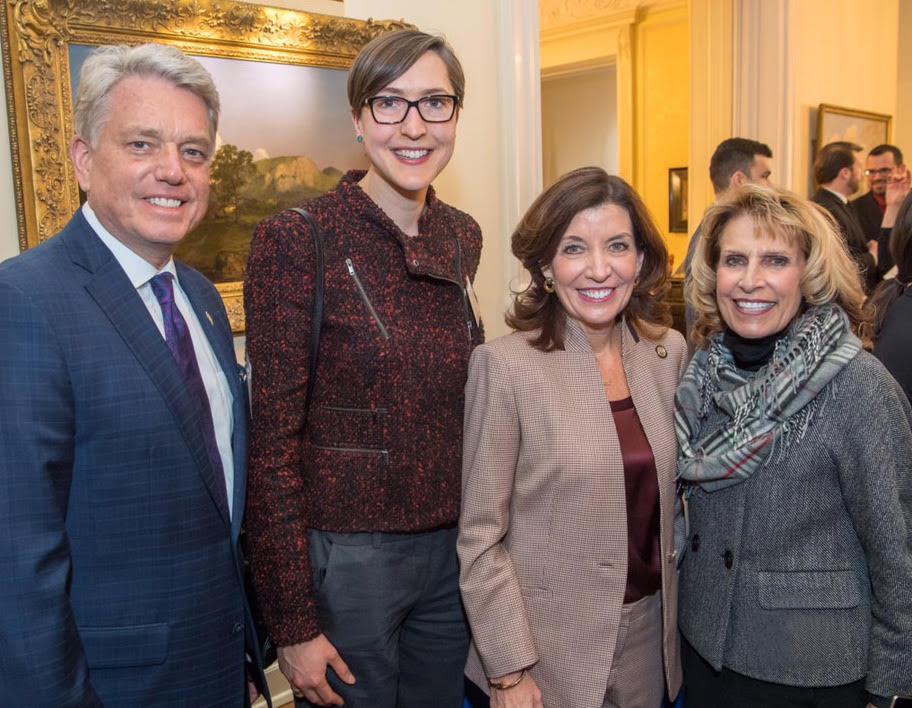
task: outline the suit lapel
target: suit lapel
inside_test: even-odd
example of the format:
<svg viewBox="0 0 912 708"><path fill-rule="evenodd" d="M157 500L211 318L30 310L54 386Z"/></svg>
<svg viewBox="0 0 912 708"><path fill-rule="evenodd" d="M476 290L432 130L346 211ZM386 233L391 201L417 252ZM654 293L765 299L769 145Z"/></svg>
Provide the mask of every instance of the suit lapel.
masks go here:
<svg viewBox="0 0 912 708"><path fill-rule="evenodd" d="M175 262L181 286L187 296L228 383L232 398L233 431L232 440L234 461L232 498L233 502L232 529L234 534L239 533L245 501L246 479L246 392L239 376L239 370L233 346L233 339L228 325L223 320L222 311L216 311L206 302L210 299L205 291L199 288L197 278L191 276L188 268L179 262Z"/></svg>
<svg viewBox="0 0 912 708"><path fill-rule="evenodd" d="M657 399L657 388L651 377L661 359L652 342L643 340L627 320L623 319L615 328L615 342L620 344L624 369L632 399L645 434L655 457L656 467L661 479L674 473L676 462L676 446L673 439L669 445L669 437L674 435L669 413ZM592 367L591 380L601 382L597 367L588 339L579 324L569 317L566 321L565 346L566 353L586 353L586 365ZM600 386L598 390L600 403L608 416L612 415L605 389Z"/></svg>
<svg viewBox="0 0 912 708"><path fill-rule="evenodd" d="M622 350L622 358L631 396L643 429L654 455L657 471L661 479L669 477L669 470L674 473L676 446L667 444L670 430L669 413L658 400L656 387L651 375L660 360L658 354L650 342L642 340L633 328L625 320L622 324L621 342Z"/></svg>
<svg viewBox="0 0 912 708"><path fill-rule="evenodd" d="M190 394L166 343L152 321L148 311L123 269L82 217L80 211L66 231L67 244L74 261L91 271L93 275L87 284L86 289L146 371L171 411L186 442L203 481L227 526L229 522L227 506L219 491L221 486L211 465L199 424L201 413L200 405Z"/></svg>

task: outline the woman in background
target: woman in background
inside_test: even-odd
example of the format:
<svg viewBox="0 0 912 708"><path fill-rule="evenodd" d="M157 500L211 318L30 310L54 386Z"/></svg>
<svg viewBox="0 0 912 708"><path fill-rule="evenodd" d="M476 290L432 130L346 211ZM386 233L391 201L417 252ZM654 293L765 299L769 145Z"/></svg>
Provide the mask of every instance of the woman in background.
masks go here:
<svg viewBox="0 0 912 708"><path fill-rule="evenodd" d="M897 268L896 277L881 283L869 302L874 320L874 354L902 386L907 397L912 401L912 195L903 201L888 243L892 260Z"/></svg>
<svg viewBox="0 0 912 708"><path fill-rule="evenodd" d="M532 278L529 287L517 296L507 322L517 331L474 350L467 384L462 508L459 537L462 594L474 637L466 674L490 694L492 707L658 708L666 691L675 697L681 682L676 622L677 578L673 534L675 515L673 397L687 358L682 335L668 328L670 318L663 302L668 266L665 245L640 198L624 181L591 166L564 175L534 202L512 236L512 249Z"/></svg>
<svg viewBox="0 0 912 708"><path fill-rule="evenodd" d="M878 361L863 349L865 322L860 276L831 217L817 207L785 190L747 184L708 210L686 294L698 313L694 336L698 348L678 391L676 420L690 531L688 548L681 565L680 611L687 704L725 708L861 708L868 703L884 708L894 694L912 694L912 464L912 411L899 386Z"/></svg>
<svg viewBox="0 0 912 708"><path fill-rule="evenodd" d="M378 36L363 48L349 72L348 91L355 135L371 165L366 172L348 172L333 191L305 205L320 230L325 252L325 303L315 382L309 382L314 281L319 271L312 232L300 215L288 210L259 224L253 240L245 288L253 401L247 525L254 578L270 633L278 648L279 664L301 706L326 705L372 708L461 707L468 634L459 597L455 531L459 512L463 398L470 352L482 337L466 293L478 267L481 244L480 228L471 217L437 199L431 184L452 158L465 81L459 61L445 40L412 29Z"/></svg>

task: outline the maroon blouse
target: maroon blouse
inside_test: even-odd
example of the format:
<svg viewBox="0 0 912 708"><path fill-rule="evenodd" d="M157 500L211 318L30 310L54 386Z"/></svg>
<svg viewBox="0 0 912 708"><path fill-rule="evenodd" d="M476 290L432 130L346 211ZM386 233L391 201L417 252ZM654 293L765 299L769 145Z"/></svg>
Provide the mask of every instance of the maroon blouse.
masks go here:
<svg viewBox="0 0 912 708"><path fill-rule="evenodd" d="M651 447L645 435L631 397L616 401L611 400L610 404L621 448L624 467L628 534L628 571L624 599L624 603L634 602L661 589L661 555L659 531L660 519L659 494L657 472Z"/></svg>

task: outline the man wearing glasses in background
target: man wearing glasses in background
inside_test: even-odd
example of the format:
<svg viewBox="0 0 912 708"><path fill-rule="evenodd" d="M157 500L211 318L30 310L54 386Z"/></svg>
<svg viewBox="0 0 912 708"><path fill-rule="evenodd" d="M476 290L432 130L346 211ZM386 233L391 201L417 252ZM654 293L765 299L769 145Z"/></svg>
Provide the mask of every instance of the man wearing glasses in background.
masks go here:
<svg viewBox="0 0 912 708"><path fill-rule="evenodd" d="M887 186L891 177L897 172L905 170L902 152L898 147L888 144L882 144L873 148L867 156L864 173L870 190L862 196L852 201L851 205L856 214L867 239L878 241L878 274L882 277L893 265L888 246L890 228L882 226L887 205Z"/></svg>

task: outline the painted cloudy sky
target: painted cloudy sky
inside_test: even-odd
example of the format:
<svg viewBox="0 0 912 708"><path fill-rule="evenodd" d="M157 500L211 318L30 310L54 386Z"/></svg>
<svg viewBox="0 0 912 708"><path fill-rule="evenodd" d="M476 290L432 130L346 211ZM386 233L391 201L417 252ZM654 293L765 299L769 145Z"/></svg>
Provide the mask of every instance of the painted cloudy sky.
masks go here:
<svg viewBox="0 0 912 708"><path fill-rule="evenodd" d="M214 77L222 103L218 142L234 144L253 153L255 159L288 155L309 156L321 169L331 166L344 170L364 164L363 152L355 142L345 89L347 72L339 70L206 57L196 57ZM80 45L70 45L70 70L74 97L81 65L92 48Z"/></svg>

